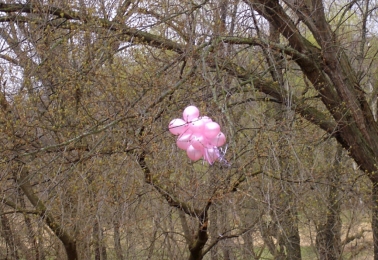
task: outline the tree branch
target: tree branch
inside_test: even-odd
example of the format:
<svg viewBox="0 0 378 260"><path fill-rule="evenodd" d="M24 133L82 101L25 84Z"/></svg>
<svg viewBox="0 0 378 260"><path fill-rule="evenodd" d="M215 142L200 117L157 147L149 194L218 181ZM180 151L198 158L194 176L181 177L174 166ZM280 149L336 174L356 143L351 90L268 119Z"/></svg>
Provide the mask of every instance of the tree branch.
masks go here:
<svg viewBox="0 0 378 260"><path fill-rule="evenodd" d="M80 13L69 10L65 10L55 7L44 5L45 6L40 6L28 4L12 4L0 3L0 12L11 13L17 12L22 13L39 13L41 12L46 13L70 20L80 20L83 18L78 14Z"/></svg>
<svg viewBox="0 0 378 260"><path fill-rule="evenodd" d="M46 5L39 6L38 8L29 4L10 4L0 3L0 12L12 13L16 12L23 13L43 13L52 15L69 20L79 21L83 23L95 22L96 24L100 24L103 29L118 32L118 37L122 38L127 37L126 41L136 41L140 43L146 43L150 46L161 48L165 48L179 53L183 52L182 46L175 42L160 36L156 35L134 28L132 28L120 23L110 21L106 19L94 16L84 17L78 12L58 8ZM18 15L12 18L16 20L18 16L22 21L25 21L25 17ZM66 23L66 27L69 28L72 24ZM4 17L3 20L6 21L10 18ZM46 23L45 19L40 22Z"/></svg>
<svg viewBox="0 0 378 260"><path fill-rule="evenodd" d="M145 182L153 187L163 196L170 206L174 207L182 211L186 214L192 217L195 217L200 219L203 214L204 210L202 210L194 208L186 203L179 200L172 195L171 194L168 189L164 188L160 185L158 183L153 177L151 172L145 160L145 156L146 156L145 152L143 152L138 155L137 156L137 162L141 168L144 173Z"/></svg>
<svg viewBox="0 0 378 260"><path fill-rule="evenodd" d="M22 167L21 172L21 176L18 182L21 189L34 207L36 208L40 217L45 220L45 221L48 226L61 241L66 249L67 256L69 259L76 260L78 257L75 240L71 237L63 227L56 222L54 218L48 211L46 207L40 198L36 196L36 193L34 192L29 180L27 168Z"/></svg>

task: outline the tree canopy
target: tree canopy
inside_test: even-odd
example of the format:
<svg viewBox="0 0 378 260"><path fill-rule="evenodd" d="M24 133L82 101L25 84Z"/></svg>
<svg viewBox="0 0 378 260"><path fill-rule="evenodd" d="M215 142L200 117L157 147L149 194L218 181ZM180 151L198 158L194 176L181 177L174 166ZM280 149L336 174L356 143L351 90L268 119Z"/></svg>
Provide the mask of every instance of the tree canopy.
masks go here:
<svg viewBox="0 0 378 260"><path fill-rule="evenodd" d="M0 247L5 249L0 256L9 259L47 259L65 256L69 259L258 259L271 256L275 259L300 259L304 258L337 259L373 251L378 258L378 181L377 68L376 1L267 0L175 1L85 0L57 1L9 1L0 2L0 71L1 79L0 106L1 166ZM191 162L175 145L175 139L168 131L169 120L181 117L182 109L194 104L220 124L227 137L229 167L218 163ZM347 251L352 241L357 241L361 250ZM361 240L370 231L374 234L368 242ZM365 222L371 227L360 228ZM365 220L370 211L372 219Z"/></svg>

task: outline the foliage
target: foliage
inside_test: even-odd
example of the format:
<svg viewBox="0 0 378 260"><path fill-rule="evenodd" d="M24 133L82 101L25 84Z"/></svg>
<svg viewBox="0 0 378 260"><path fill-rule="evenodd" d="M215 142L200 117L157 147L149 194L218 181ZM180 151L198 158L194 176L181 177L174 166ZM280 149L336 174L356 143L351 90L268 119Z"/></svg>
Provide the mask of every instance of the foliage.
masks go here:
<svg viewBox="0 0 378 260"><path fill-rule="evenodd" d="M48 259L52 258L83 259L265 259L304 259L316 256L320 259L337 259L369 253L374 244L369 233L378 234L378 214L374 195L378 196L376 170L377 150L376 97L377 91L375 61L377 50L375 31L366 29L374 22L375 1L330 2L326 1L170 1L34 1L7 1L0 3L1 75L0 114L1 158L0 257L10 259ZM233 165L191 163L175 144L175 138L167 130L169 121L180 116L183 108L193 103L220 124L228 139L227 159ZM357 249L352 256L349 251L353 242ZM372 209L373 221L365 219Z"/></svg>

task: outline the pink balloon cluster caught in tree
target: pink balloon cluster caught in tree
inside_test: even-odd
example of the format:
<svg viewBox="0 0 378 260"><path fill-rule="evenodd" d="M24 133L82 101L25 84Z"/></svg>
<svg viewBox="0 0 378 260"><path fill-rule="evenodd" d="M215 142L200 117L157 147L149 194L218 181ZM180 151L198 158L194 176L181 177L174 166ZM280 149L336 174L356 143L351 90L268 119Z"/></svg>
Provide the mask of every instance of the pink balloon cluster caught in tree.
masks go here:
<svg viewBox="0 0 378 260"><path fill-rule="evenodd" d="M194 106L188 106L183 113L183 119L180 118L174 119L169 123L169 131L173 134L178 136L176 143L179 148L186 151L187 155L193 162L203 158L210 164L212 164L222 156L218 148L226 143L226 137L221 131L218 123L212 121L209 117L205 116L200 117L200 113L198 108Z"/></svg>

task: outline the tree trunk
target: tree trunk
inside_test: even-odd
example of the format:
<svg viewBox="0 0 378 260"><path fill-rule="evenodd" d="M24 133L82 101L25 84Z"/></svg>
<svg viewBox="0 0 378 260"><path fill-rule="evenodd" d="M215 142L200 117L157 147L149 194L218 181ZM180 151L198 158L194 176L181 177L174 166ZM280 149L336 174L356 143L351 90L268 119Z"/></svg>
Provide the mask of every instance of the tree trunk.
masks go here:
<svg viewBox="0 0 378 260"><path fill-rule="evenodd" d="M378 260L378 183L373 183L372 192L372 228L373 234L374 252L374 259L377 260Z"/></svg>
<svg viewBox="0 0 378 260"><path fill-rule="evenodd" d="M10 224L8 219L6 215L4 215L0 214L1 228L1 234L5 240L7 249L7 255L6 259L15 260L20 259L17 247L15 240L15 235L14 235Z"/></svg>
<svg viewBox="0 0 378 260"><path fill-rule="evenodd" d="M194 241L193 242L189 247L190 254L189 259L190 260L202 260L203 258L203 248L206 243L208 239L208 235L207 231L208 221L206 216L206 219L200 219L200 222L199 228L196 236ZM204 220L203 223L201 220Z"/></svg>
<svg viewBox="0 0 378 260"><path fill-rule="evenodd" d="M117 215L115 218L113 222L113 226L114 234L113 236L114 240L114 244L117 260L124 260L124 256L122 250L120 235L120 225L119 221L121 218L121 207L119 207L116 213Z"/></svg>
<svg viewBox="0 0 378 260"><path fill-rule="evenodd" d="M220 206L222 210L221 211L221 215L218 217L220 217L219 222L222 232L227 232L232 229L230 226L229 218L227 212L227 204L226 206L223 202ZM235 258L234 256L234 252L232 250L233 246L232 245L232 240L225 240L221 242L223 255L223 259L226 260L231 260Z"/></svg>
<svg viewBox="0 0 378 260"><path fill-rule="evenodd" d="M296 208L294 204L287 201L287 205L286 209L281 207L280 213L282 214L281 226L282 230L280 237L286 249L286 255L287 259L294 260L300 260L301 256L300 239L298 227L298 220ZM292 200L293 198L288 197L287 200Z"/></svg>
<svg viewBox="0 0 378 260"><path fill-rule="evenodd" d="M211 243L217 239L220 233L219 229L218 220L218 215L219 205L215 205L212 209L209 215L210 221L209 231L211 239ZM214 246L213 246L210 252L210 259L213 260L218 260L219 258L219 248L218 244ZM210 182L215 183L216 183L216 176L215 171L210 171Z"/></svg>
<svg viewBox="0 0 378 260"><path fill-rule="evenodd" d="M106 260L107 258L107 254L106 249L103 244L103 232L99 224L98 220L96 220L93 226L93 238L94 242L93 242L95 254L95 260Z"/></svg>
<svg viewBox="0 0 378 260"><path fill-rule="evenodd" d="M28 237L28 241L32 248L35 253L35 259L37 260L44 259L44 257L41 253L39 249L37 240L36 233L33 229L32 221L31 220L29 215L28 214L24 214L24 219L27 229ZM26 208L26 205L25 200L23 195L20 195L19 198L20 204L22 208ZM22 194L21 190L19 190L20 194Z"/></svg>
<svg viewBox="0 0 378 260"><path fill-rule="evenodd" d="M340 216L341 210L341 202L339 198L338 186L340 179L340 173L338 170L340 166L342 154L342 147L338 145L336 153L334 165L334 170L329 171L329 189L327 205L327 209L326 222L321 224L318 228L316 239L316 245L319 255L320 259L325 260L335 260L340 259L341 253L341 220Z"/></svg>
<svg viewBox="0 0 378 260"><path fill-rule="evenodd" d="M213 241L217 239L218 235L218 216L217 207L216 205L213 209L210 214L210 222L211 224L209 228L210 238L211 236L211 241ZM210 259L213 260L218 260L218 246L216 245L211 249L210 254ZM211 175L212 179L214 175Z"/></svg>
<svg viewBox="0 0 378 260"><path fill-rule="evenodd" d="M27 170L23 166L20 172L21 172L21 177L18 181L21 189L30 202L35 208L37 210L39 215L44 221L47 225L60 240L62 242L69 260L78 260L78 254L76 246L76 242L59 223L55 221L54 217L50 214L40 198L37 196L30 183Z"/></svg>
<svg viewBox="0 0 378 260"><path fill-rule="evenodd" d="M286 250L286 257L291 260L300 260L301 256L300 239L298 227L298 216L295 193L296 188L295 185L287 181L293 179L294 174L296 173L295 162L292 161L286 148L290 146L290 142L294 141L291 135L291 123L294 115L290 107L291 105L288 97L286 101L286 106L281 106L276 123L282 122L282 135L279 139L278 156L279 154L278 170L281 174L280 178L282 179L279 185L280 195L277 199L278 204L277 215L281 217L276 221L280 226L280 234L279 241L281 240ZM288 95L290 95L290 87L288 82L282 82L287 91Z"/></svg>

